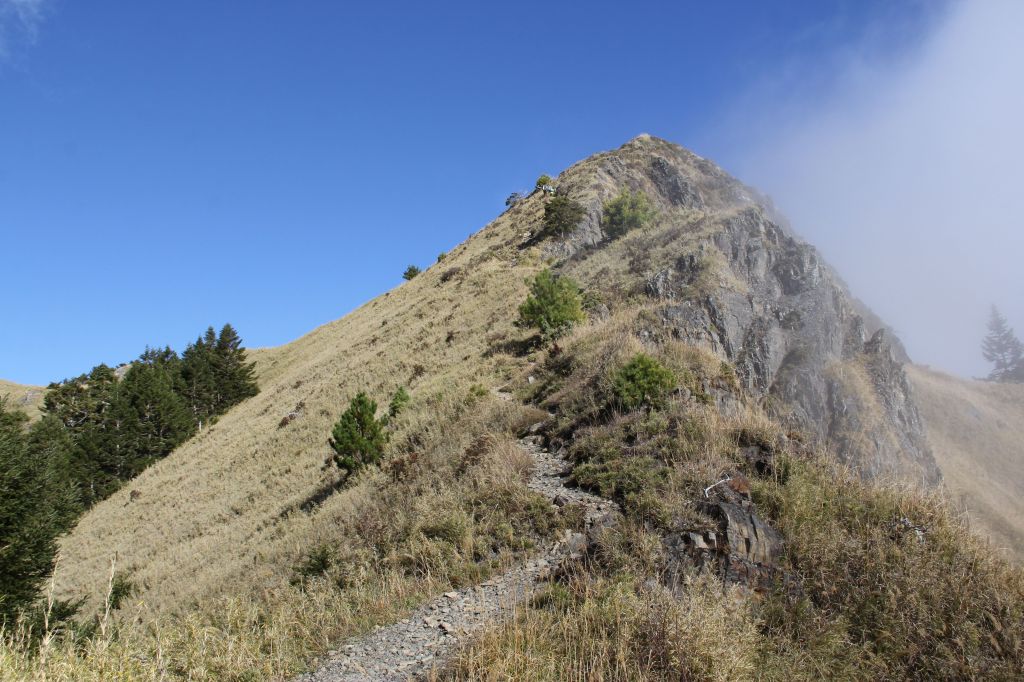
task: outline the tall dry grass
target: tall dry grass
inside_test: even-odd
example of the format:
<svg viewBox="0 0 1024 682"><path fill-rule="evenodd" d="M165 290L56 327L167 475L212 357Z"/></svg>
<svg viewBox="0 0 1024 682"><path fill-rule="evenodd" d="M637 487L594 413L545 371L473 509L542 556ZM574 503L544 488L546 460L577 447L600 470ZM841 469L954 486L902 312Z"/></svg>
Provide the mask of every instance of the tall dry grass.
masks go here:
<svg viewBox="0 0 1024 682"><path fill-rule="evenodd" d="M576 479L622 503L626 520L604 535L582 571L521 611L512 622L494 627L464 649L442 676L451 679L676 679L859 680L1018 679L1024 674L1024 575L974 536L940 493L926 493L894 481L866 482L827 456L810 450L798 439L784 439L781 428L756 407L738 396L729 415L722 415L720 390L738 390L719 363L647 333L644 343L633 336L643 310L579 329L544 366L530 392L557 414L558 429L574 433L568 448ZM703 487L721 477L747 474L759 515L785 535L785 555L779 566L790 580L761 595L729 589L695 568L674 597L658 587L668 572L662 534L718 525L699 511ZM673 398L660 410L619 414L600 397L612 371L641 348L715 395L713 409L694 389ZM741 457L739 445L757 444L775 454L771 472L760 474Z"/></svg>
<svg viewBox="0 0 1024 682"><path fill-rule="evenodd" d="M698 575L681 596L628 579L577 580L566 585L552 584L534 600L533 606L520 610L510 622L493 628L464 646L454 664L435 676L441 680L535 680L568 682L626 680L711 680L716 681L751 680L757 677L756 645L759 638L755 621L748 616L753 604L735 588L726 589L714 577Z"/></svg>

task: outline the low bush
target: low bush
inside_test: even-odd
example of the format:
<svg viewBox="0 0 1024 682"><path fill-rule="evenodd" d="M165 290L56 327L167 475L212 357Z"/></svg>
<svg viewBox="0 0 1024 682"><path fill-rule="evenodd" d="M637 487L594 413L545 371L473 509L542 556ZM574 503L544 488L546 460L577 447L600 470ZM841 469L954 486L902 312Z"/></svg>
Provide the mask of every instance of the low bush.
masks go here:
<svg viewBox="0 0 1024 682"><path fill-rule="evenodd" d="M613 390L618 406L626 410L633 410L645 407L650 408L662 407L671 391L675 388L677 380L673 372L645 353L639 353L618 371L614 378Z"/></svg>
<svg viewBox="0 0 1024 682"><path fill-rule="evenodd" d="M655 212L650 205L647 195L641 191L632 191L624 189L615 198L605 203L603 208L602 227L607 235L612 239L620 237L630 231L644 227L655 217Z"/></svg>
<svg viewBox="0 0 1024 682"><path fill-rule="evenodd" d="M409 265L403 274L403 279L408 281L420 274L421 270L418 266L413 265Z"/></svg>
<svg viewBox="0 0 1024 682"><path fill-rule="evenodd" d="M519 308L519 321L521 326L537 328L545 339L554 339L562 335L573 325L583 321L586 317L582 304L582 298L579 286L570 278L553 274L549 269L537 274L531 285L531 291L527 299Z"/></svg>
<svg viewBox="0 0 1024 682"><path fill-rule="evenodd" d="M399 416L399 415L412 399L405 388L400 386L394 394L390 402L388 412L388 416L393 419Z"/></svg>

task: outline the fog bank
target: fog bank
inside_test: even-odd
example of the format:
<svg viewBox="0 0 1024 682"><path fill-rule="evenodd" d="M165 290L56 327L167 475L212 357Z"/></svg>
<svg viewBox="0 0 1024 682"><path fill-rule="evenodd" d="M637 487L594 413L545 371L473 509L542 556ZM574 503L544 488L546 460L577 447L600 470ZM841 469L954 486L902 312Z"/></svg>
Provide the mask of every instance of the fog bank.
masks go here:
<svg viewBox="0 0 1024 682"><path fill-rule="evenodd" d="M790 78L785 93L776 84L746 100L738 119L752 139L746 140L737 171L741 177L769 193L799 233L821 249L856 294L898 331L915 361L967 376L981 376L989 371L978 349L991 303L1000 306L1020 335L1024 337L1024 210L1021 206L1024 190L1024 1L986 0L952 4L928 27L922 39L905 36L912 49L879 57L871 41L845 53L838 65L840 75L825 94L804 91Z"/></svg>

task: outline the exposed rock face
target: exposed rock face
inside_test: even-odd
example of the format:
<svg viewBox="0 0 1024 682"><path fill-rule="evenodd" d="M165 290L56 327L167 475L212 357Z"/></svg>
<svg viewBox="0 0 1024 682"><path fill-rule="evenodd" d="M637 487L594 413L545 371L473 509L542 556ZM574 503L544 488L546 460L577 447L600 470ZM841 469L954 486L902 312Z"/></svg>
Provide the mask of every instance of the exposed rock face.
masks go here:
<svg viewBox="0 0 1024 682"><path fill-rule="evenodd" d="M732 486L733 481L720 485L709 491L709 497L699 507L719 523L717 529L712 531L686 531L670 533L663 540L668 562L666 578L669 586L676 586L692 567L713 571L726 583L743 585L758 591L770 590L780 583L786 584L792 580L775 564L782 556L784 545L783 536L758 516L753 504L740 486Z"/></svg>
<svg viewBox="0 0 1024 682"><path fill-rule="evenodd" d="M643 135L615 151L593 157L567 170L558 180L559 188L588 207L588 214L575 233L551 247L552 254L567 259L567 268L601 288L609 273L588 271L587 261L595 248L632 250L630 271L622 276L635 282L629 290L656 300L663 329L686 342L708 347L732 363L743 386L794 427L812 434L869 477L893 474L932 486L941 478L925 440L923 428L902 364L906 354L896 338L880 331L880 321L849 293L845 285L813 247L796 237L766 200L707 161L673 144ZM602 204L625 187L645 191L661 215L657 224L643 234L612 241L605 240L600 223Z"/></svg>

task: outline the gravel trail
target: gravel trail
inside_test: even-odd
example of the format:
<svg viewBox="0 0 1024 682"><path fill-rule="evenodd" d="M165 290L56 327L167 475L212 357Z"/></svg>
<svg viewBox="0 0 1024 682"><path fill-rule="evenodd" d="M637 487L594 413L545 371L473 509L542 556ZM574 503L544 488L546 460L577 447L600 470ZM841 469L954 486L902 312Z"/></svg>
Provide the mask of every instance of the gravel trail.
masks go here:
<svg viewBox="0 0 1024 682"><path fill-rule="evenodd" d="M542 549L542 554L480 584L444 594L423 605L407 618L345 642L324 661L316 671L298 676L293 682L397 682L420 679L452 655L460 641L479 629L508 617L519 603L533 594L539 581L545 579L564 557L583 544L582 534L566 534ZM520 445L535 461L527 487L545 496L556 506L575 503L585 505L587 528L591 527L597 520L619 508L615 503L583 491L565 487L563 473L569 464L565 459L544 449L536 435L519 440Z"/></svg>

